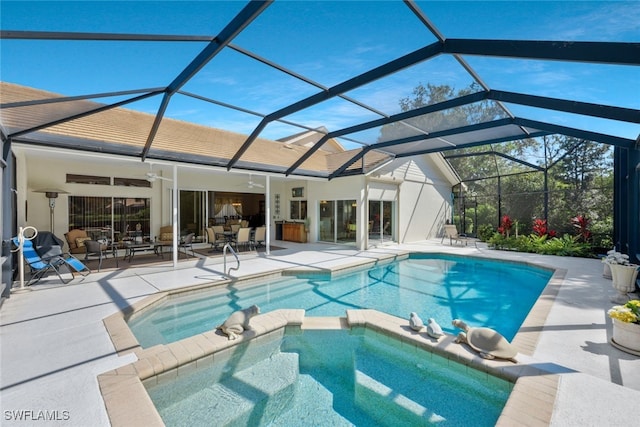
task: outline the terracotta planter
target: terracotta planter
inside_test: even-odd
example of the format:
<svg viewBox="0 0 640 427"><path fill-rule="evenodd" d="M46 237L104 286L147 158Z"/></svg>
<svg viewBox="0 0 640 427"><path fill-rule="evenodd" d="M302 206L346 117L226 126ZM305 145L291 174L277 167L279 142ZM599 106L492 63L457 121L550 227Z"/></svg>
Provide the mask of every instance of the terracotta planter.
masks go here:
<svg viewBox="0 0 640 427"><path fill-rule="evenodd" d="M629 299L627 294L634 291L638 272L638 266L634 265L610 264L610 266L612 277L612 285L618 293L611 301L618 304L625 304Z"/></svg>
<svg viewBox="0 0 640 427"><path fill-rule="evenodd" d="M630 323L623 322L617 319L613 319L613 331L612 344L621 350L636 355L640 355L640 324Z"/></svg>

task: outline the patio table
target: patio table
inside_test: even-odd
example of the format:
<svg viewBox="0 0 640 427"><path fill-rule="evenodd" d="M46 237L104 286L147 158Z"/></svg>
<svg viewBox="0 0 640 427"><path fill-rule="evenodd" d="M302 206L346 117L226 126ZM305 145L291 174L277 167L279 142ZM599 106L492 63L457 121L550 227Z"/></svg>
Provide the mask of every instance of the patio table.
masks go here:
<svg viewBox="0 0 640 427"><path fill-rule="evenodd" d="M123 259L127 259L130 263L136 252L148 252L153 251L157 255L163 257L161 250L163 244L148 242L150 243L125 243L124 247L125 249L125 254Z"/></svg>
<svg viewBox="0 0 640 427"><path fill-rule="evenodd" d="M216 233L216 235L223 235L226 241L231 243L236 235L236 233L232 231L225 231L222 233Z"/></svg>
<svg viewBox="0 0 640 427"><path fill-rule="evenodd" d="M171 242L154 242L153 244L157 255L160 255L163 260L164 258L164 252L163 248L169 248L169 251L166 252L171 252L173 247L173 243Z"/></svg>

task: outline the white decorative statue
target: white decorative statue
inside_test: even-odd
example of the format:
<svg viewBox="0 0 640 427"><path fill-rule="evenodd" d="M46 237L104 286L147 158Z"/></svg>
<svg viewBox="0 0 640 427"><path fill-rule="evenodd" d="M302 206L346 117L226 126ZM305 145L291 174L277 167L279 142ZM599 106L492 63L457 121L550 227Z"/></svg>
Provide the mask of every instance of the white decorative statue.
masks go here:
<svg viewBox="0 0 640 427"><path fill-rule="evenodd" d="M427 329L427 334L432 337L436 339L438 339L445 335L440 325L433 318L429 318L428 320Z"/></svg>
<svg viewBox="0 0 640 427"><path fill-rule="evenodd" d="M421 319L416 312L412 312L411 311L409 320L410 326L410 328L415 331L421 331L424 327L423 321Z"/></svg>
<svg viewBox="0 0 640 427"><path fill-rule="evenodd" d="M250 319L261 312L257 305L252 305L251 307L233 312L222 325L218 326L216 329L227 335L229 340L235 340L239 334L241 334L246 330L250 330Z"/></svg>
<svg viewBox="0 0 640 427"><path fill-rule="evenodd" d="M505 359L517 364L516 356L518 352L516 348L510 343L500 334L496 331L492 329L484 327L470 327L463 321L459 319L453 319L452 324L463 331L459 333L455 341L457 343L466 343L483 358L488 359L494 359L496 358Z"/></svg>

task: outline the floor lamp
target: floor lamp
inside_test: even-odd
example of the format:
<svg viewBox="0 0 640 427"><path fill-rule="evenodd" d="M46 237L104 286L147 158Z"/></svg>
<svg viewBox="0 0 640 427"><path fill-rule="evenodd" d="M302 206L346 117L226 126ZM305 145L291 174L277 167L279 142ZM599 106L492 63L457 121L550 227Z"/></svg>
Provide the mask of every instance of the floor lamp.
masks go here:
<svg viewBox="0 0 640 427"><path fill-rule="evenodd" d="M49 201L50 215L50 227L51 233L55 234L54 229L54 212L55 208L56 200L60 194L68 194L68 192L62 190L56 189L43 189L41 190L37 190L34 192L40 193L44 193L46 197L47 197Z"/></svg>

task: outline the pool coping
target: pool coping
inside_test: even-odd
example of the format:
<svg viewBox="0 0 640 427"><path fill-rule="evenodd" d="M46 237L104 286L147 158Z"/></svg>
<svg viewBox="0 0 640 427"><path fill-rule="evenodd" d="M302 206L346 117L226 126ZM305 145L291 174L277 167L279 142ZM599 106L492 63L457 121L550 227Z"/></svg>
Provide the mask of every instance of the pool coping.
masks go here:
<svg viewBox="0 0 640 427"><path fill-rule="evenodd" d="M303 309L281 309L255 316L251 322L252 328L233 341L214 330L168 344L164 344L142 349L125 321L131 316L144 311L158 302L177 294L182 295L228 284L230 280L160 292L135 303L126 309L105 318L103 322L118 354L136 353L137 361L97 376L99 385L111 424L115 427L142 424L149 426L164 425L144 386L148 382L164 380L212 363L216 354L237 345L276 331L284 332L285 328L314 329L347 329L357 327L365 327L399 340L402 344L417 347L469 368L510 381L514 386L496 425L501 427L514 425L545 426L550 423L559 383L559 375L544 369L544 364L531 359L550 309L566 275L566 270L526 262L522 264L551 269L554 273L511 343L519 350L518 360L523 355L528 361L515 364L509 361L483 359L467 346L455 343L455 336L448 334L436 341L425 333L411 330L408 320L374 310L346 310L346 317L305 317ZM344 271L379 261L368 261L347 266L331 272ZM325 269L296 269L301 273L319 272L326 273ZM277 272L256 275L242 280L251 281ZM404 256L392 256L396 260Z"/></svg>

